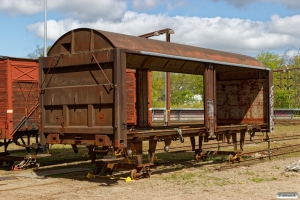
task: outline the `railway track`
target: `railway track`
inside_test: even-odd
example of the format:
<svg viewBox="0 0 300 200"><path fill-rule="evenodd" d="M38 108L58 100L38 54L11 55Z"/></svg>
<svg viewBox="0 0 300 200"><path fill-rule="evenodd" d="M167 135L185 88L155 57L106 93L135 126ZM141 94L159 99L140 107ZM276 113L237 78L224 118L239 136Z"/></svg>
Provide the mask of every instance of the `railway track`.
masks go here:
<svg viewBox="0 0 300 200"><path fill-rule="evenodd" d="M234 158L233 151L223 151L223 153L214 155L214 152L216 152L221 148L226 149L224 148L232 149L234 145L230 144L219 143L216 141L211 141L208 143L204 143L202 147L203 152L210 152L209 158L213 160L215 156L215 158L219 159L218 161L214 162L215 161L209 162L217 165L219 170L231 169L240 166L251 165L262 159L267 159L278 156L289 154L295 152L300 152L300 138L300 134L296 134L292 135L288 135L269 138L267 142L265 136L266 135L257 135L254 141L245 141L245 147L252 145L265 144L272 144L275 142L276 145L271 145L269 149L265 147L262 149L250 151L246 151L242 152L242 159L238 160L233 160L233 162L228 162L229 156L232 153L232 159ZM179 143L179 145L174 142L177 145L173 147L171 145L169 152L173 154L179 153L181 152L194 153L191 149L191 145L186 145L183 143ZM54 166L63 162L59 161L44 162L42 166L49 167ZM167 162L157 163L157 166L161 165L176 164L184 163L186 161L173 161ZM88 162L90 158L83 158L75 161L84 163ZM158 148L155 154L165 153L164 148ZM74 162L74 159L67 159L62 163ZM289 145L281 145L281 141L282 143L291 143ZM130 158L135 162L135 156ZM294 144L297 140L299 144ZM145 148L143 152L148 152ZM221 160L218 158L222 157Z"/></svg>
<svg viewBox="0 0 300 200"><path fill-rule="evenodd" d="M262 150L253 152L245 152L244 151L243 156L253 154L257 154L260 156L246 158L241 160L237 163L236 162L230 163L224 163L219 165L217 170L222 170L231 169L242 166L248 166L257 163L257 161L265 159L271 159L274 157L281 156L293 153L300 152L300 144L296 145L288 146L285 146L277 148L270 149L270 151L274 151L275 150L279 152L273 153L275 152L269 153L271 154L266 153L266 150ZM282 149L285 149L285 151L282 151ZM286 150L286 149L290 149L291 150Z"/></svg>
<svg viewBox="0 0 300 200"><path fill-rule="evenodd" d="M226 151L222 152L218 154L216 150L210 150L213 149L217 149L216 145L219 144L216 142L208 144L207 143L203 144L203 149L202 147L203 152L209 152L208 156L211 160L210 164L217 164L217 170L221 170L230 169L237 167L244 166L248 166L256 163L262 160L275 158L274 157L287 155L293 153L300 152L300 134L293 134L295 135L282 136L269 138L267 141L266 138L261 137L252 142L245 142L245 146L255 144L255 145L264 143L269 145L269 149L265 148L257 150L249 151L245 151L240 154L240 157L236 155L236 153L229 151L226 153ZM183 146L177 146L173 148L170 148L170 153L191 152L191 146L181 145ZM299 144L294 144L280 145L281 142L286 143L293 141L293 143L298 143L294 141L297 140ZM220 147L224 148L234 146L231 144L221 144ZM214 158L221 158L220 156L224 156L221 162L220 159L214 163ZM174 164L173 160L170 162L164 162L163 165ZM157 149L157 153L164 152L163 148L159 148L161 149ZM271 147L273 146L269 144L276 142L276 147ZM224 157L225 154L227 157Z"/></svg>
<svg viewBox="0 0 300 200"><path fill-rule="evenodd" d="M293 135L276 137L269 138L269 141L272 142L288 141L298 139L300 143L300 134L295 134L297 135ZM191 151L191 146L189 145L177 145L173 147L172 148L172 143L169 152L173 152L172 153L176 152ZM244 145L246 146L249 145L255 145L263 143L267 143L266 138L263 138L264 136L256 138L254 141L245 141ZM203 143L202 148L204 150L214 149L218 148L218 142L210 142L208 143ZM225 143L219 143L219 147L222 148L232 147L233 146L232 143L228 144L229 143L223 144ZM156 148L156 153L159 153L164 152L164 148L158 148L157 150ZM147 149L144 149L144 151L147 151Z"/></svg>

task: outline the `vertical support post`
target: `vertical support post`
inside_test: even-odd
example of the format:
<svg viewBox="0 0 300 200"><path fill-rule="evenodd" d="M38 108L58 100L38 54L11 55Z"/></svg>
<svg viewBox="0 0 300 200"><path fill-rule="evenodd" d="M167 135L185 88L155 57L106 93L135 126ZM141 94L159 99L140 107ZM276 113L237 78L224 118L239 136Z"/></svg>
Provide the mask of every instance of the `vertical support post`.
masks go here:
<svg viewBox="0 0 300 200"><path fill-rule="evenodd" d="M136 153L136 154L138 165L142 165L143 159L143 145L142 141L135 141L137 142L133 142Z"/></svg>
<svg viewBox="0 0 300 200"><path fill-rule="evenodd" d="M267 76L269 80L268 84L269 90L269 107L268 105L269 109L269 113L268 115L269 117L268 122L269 130L272 134L274 131L274 126L275 128L274 121L274 117L275 119L274 112L274 98L275 100L274 93L273 78L273 74L272 70L270 70L268 76Z"/></svg>
<svg viewBox="0 0 300 200"><path fill-rule="evenodd" d="M209 134L210 138L211 137L213 136L216 129L216 123L217 125L216 116L216 72L214 68L213 64L209 63L205 65L204 78L204 92L205 96L204 103L204 109L205 113L204 120L206 130Z"/></svg>
<svg viewBox="0 0 300 200"><path fill-rule="evenodd" d="M43 152L46 152L47 150L47 145L46 147L47 141L46 137L44 134L43 129L43 125L46 124L46 121L44 117L42 116L45 116L45 109L43 105L44 105L44 95L46 91L45 89L46 85L45 87L46 84L42 84L40 89L39 104L39 114L41 118L40 117L39 128L40 142L43 147ZM39 60L39 79L41 80L45 80L44 67L46 63L46 58L44 57L40 57Z"/></svg>
<svg viewBox="0 0 300 200"><path fill-rule="evenodd" d="M198 142L199 146L199 151L202 151L202 146L204 137L201 132L199 135L198 141L199 143Z"/></svg>
<svg viewBox="0 0 300 200"><path fill-rule="evenodd" d="M164 145L165 143L164 150L166 152L170 151L169 150L172 139L171 138L168 138L164 139Z"/></svg>
<svg viewBox="0 0 300 200"><path fill-rule="evenodd" d="M171 97L170 90L170 72L166 72L166 94L165 92L166 98L166 114L165 125L168 126L170 125L170 95Z"/></svg>
<svg viewBox="0 0 300 200"><path fill-rule="evenodd" d="M245 132L244 130L240 132L240 148L243 152L244 144L244 143L246 131Z"/></svg>
<svg viewBox="0 0 300 200"><path fill-rule="evenodd" d="M8 139L12 139L12 135L9 134L12 133L13 129L13 98L12 93L13 95L12 88L12 80L13 82L12 73L12 69L11 62L8 58L6 61L7 73L7 104L6 117L7 115L6 121L7 127L5 133L5 138Z"/></svg>
<svg viewBox="0 0 300 200"><path fill-rule="evenodd" d="M155 157L155 153L157 144L157 140L156 139L152 139L152 137L149 141L148 157L148 160L150 164L154 164Z"/></svg>
<svg viewBox="0 0 300 200"><path fill-rule="evenodd" d="M190 139L192 150L193 152L195 149L195 137L193 136L191 136Z"/></svg>
<svg viewBox="0 0 300 200"><path fill-rule="evenodd" d="M290 89L290 85L289 81L290 83L289 78L290 80L289 74L289 70L287 70L286 74L287 72L287 83L286 90L289 91ZM290 101L288 107L289 109L290 107ZM290 99L290 95L289 94L288 99Z"/></svg>
<svg viewBox="0 0 300 200"><path fill-rule="evenodd" d="M147 97L148 101L148 126L150 126L151 127L153 122L152 113L151 108L152 110L152 78L151 71L147 71L147 76L148 84L147 89L148 87L148 99Z"/></svg>
<svg viewBox="0 0 300 200"><path fill-rule="evenodd" d="M280 89L282 89L282 71L278 72L280 73Z"/></svg>
<svg viewBox="0 0 300 200"><path fill-rule="evenodd" d="M270 141L269 136L267 131L266 133L266 140L268 143L268 155L269 159L271 159L270 154Z"/></svg>
<svg viewBox="0 0 300 200"><path fill-rule="evenodd" d="M237 134L235 131L233 134L232 132L232 137L234 149L234 152L237 152Z"/></svg>
<svg viewBox="0 0 300 200"><path fill-rule="evenodd" d="M127 104L126 85L126 54L118 49L114 49L114 68L113 73L114 83L113 87L114 91L114 103L115 107L114 114L114 147L117 148L126 148L127 146L127 112L126 107L127 109L126 102Z"/></svg>
<svg viewBox="0 0 300 200"><path fill-rule="evenodd" d="M166 118L165 125L168 126L170 125L170 108L171 100L170 95L171 97L170 86L170 72L166 72L166 94L165 92L166 98ZM166 42L170 42L170 34L168 30L166 33Z"/></svg>

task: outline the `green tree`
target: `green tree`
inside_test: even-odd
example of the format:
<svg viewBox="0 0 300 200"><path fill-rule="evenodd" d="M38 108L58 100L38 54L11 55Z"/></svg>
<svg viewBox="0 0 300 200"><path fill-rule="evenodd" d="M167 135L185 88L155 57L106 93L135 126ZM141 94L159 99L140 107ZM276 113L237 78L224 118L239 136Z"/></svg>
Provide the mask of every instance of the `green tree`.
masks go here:
<svg viewBox="0 0 300 200"><path fill-rule="evenodd" d="M152 106L155 107L164 107L165 105L165 95L164 97L165 90L164 92L165 86L165 74L164 72L152 71L151 75L152 77Z"/></svg>
<svg viewBox="0 0 300 200"><path fill-rule="evenodd" d="M36 45L36 46L35 50L31 53L27 54L27 55L26 57L34 59L38 59L39 57L43 57L44 55L44 48L39 46L40 45ZM47 52L49 52L49 51L52 46L48 46L47 48Z"/></svg>
<svg viewBox="0 0 300 200"><path fill-rule="evenodd" d="M299 53L293 56L288 56L288 50L286 50L282 56L278 54L267 52L263 52L255 57L269 68L273 69L273 76L274 94L275 98L274 105L275 108L298 108L300 105L299 99L300 97L300 82L299 70L295 70L300 66L300 58Z"/></svg>
<svg viewBox="0 0 300 200"><path fill-rule="evenodd" d="M275 98L274 107L277 108L289 108L292 102L292 98L291 100L289 93L285 90L280 89L275 91Z"/></svg>
<svg viewBox="0 0 300 200"><path fill-rule="evenodd" d="M299 108L300 106L300 58L299 51L297 54L291 55L290 55L286 65L286 69L284 75L284 88L288 91L290 100L289 105L290 108Z"/></svg>
<svg viewBox="0 0 300 200"><path fill-rule="evenodd" d="M257 59L261 62L267 67L273 70L279 69L281 65L285 64L284 62L284 58L281 56L280 56L277 54L269 52L263 52L254 57Z"/></svg>
<svg viewBox="0 0 300 200"><path fill-rule="evenodd" d="M170 88L171 92L171 107L173 108L177 107L181 108L186 107L190 108L193 107L203 107L203 103L193 97L198 96L203 96L203 76L199 75L195 75L176 73L171 73L170 80L171 84ZM152 72L152 99L153 107L165 107L165 72Z"/></svg>

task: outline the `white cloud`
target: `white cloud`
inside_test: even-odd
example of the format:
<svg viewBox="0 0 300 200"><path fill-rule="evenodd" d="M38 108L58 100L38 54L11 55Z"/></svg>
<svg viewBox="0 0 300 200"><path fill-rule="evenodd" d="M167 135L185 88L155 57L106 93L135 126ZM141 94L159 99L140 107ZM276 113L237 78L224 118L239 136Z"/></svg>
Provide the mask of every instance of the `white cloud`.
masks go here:
<svg viewBox="0 0 300 200"><path fill-rule="evenodd" d="M122 19L126 11L127 7L127 2L118 0L74 0L70 1L62 0L47 0L47 11L58 11L66 17L70 17L84 21L96 21L100 18L107 20L114 21ZM44 11L44 0L0 0L0 11L8 13L12 15L17 15L21 14L30 15L36 14Z"/></svg>
<svg viewBox="0 0 300 200"><path fill-rule="evenodd" d="M298 49L300 45L300 41L298 35L300 35L300 29L290 30L293 36L284 31L288 25L284 23L287 19L274 15L270 22L264 22L238 19L236 18L232 19L216 17L212 18L186 17L180 16L172 17L165 15L152 15L127 11L121 21L107 21L100 19L94 22L81 22L70 18L57 21L52 20L48 22L48 35L50 40L55 41L59 36L72 29L81 27L85 27L138 36L145 33L165 28L171 28L175 30L175 34L171 36L171 42L181 43L190 45L222 50L244 54L257 54L257 52L279 49L282 51L287 50L284 48L291 48ZM33 32L39 37L43 37L43 23L36 23L28 26L28 29ZM295 26L300 16L297 15L292 17L295 21L289 27ZM159 39L164 40L164 36L151 39Z"/></svg>
<svg viewBox="0 0 300 200"><path fill-rule="evenodd" d="M299 9L300 7L300 1L296 0L213 0L211 1L218 2L226 2L230 5L231 5L241 8L239 7L244 7L254 3L261 2L259 3L265 2L274 3L278 3L282 4L291 9Z"/></svg>
<svg viewBox="0 0 300 200"><path fill-rule="evenodd" d="M44 5L43 1L39 0L0 0L0 11L3 11L9 13L10 15L14 15L21 14L30 15L35 14L42 11L44 6Z"/></svg>
<svg viewBox="0 0 300 200"><path fill-rule="evenodd" d="M127 3L126 1L114 0L96 0L98 1L92 0L74 0L70 1L56 0L52 0L51 2L52 6L49 4L52 10L58 10L65 14L68 17L73 17L82 21L96 21L100 18L107 20L113 21L120 20L122 19L126 11L127 7Z"/></svg>
<svg viewBox="0 0 300 200"><path fill-rule="evenodd" d="M48 20L47 23L47 38L50 40L54 41L56 40L65 33L73 29L80 28L81 26L77 20L69 19L65 19L63 20L58 21L52 20ZM29 31L35 32L36 35L41 38L44 38L44 22L39 22L37 23L28 25L27 27Z"/></svg>
<svg viewBox="0 0 300 200"><path fill-rule="evenodd" d="M152 9L157 7L161 5L166 5L168 11L173 10L176 8L180 8L188 6L188 5L192 3L188 1L190 0L132 0L133 8L135 10L143 10L143 11Z"/></svg>
<svg viewBox="0 0 300 200"><path fill-rule="evenodd" d="M300 15L289 16L287 17L282 18L278 15L273 15L271 18L270 27L270 31L282 34L286 34L296 36L294 37L299 37L300 29L300 25L299 27L300 21Z"/></svg>
<svg viewBox="0 0 300 200"><path fill-rule="evenodd" d="M139 10L145 10L149 9L154 8L161 2L163 1L161 0L133 0L133 8Z"/></svg>

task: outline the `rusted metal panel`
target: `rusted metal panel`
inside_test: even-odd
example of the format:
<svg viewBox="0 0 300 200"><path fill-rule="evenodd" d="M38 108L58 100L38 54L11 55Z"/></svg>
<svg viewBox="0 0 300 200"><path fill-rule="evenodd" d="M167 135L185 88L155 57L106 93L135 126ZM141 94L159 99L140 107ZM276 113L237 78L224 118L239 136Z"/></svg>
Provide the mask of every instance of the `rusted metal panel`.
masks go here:
<svg viewBox="0 0 300 200"><path fill-rule="evenodd" d="M136 125L136 86L136 81L135 70L127 70L126 73L126 77L127 103L127 124L132 125Z"/></svg>
<svg viewBox="0 0 300 200"><path fill-rule="evenodd" d="M47 139L49 144L59 144L60 142L59 134L50 134Z"/></svg>
<svg viewBox="0 0 300 200"><path fill-rule="evenodd" d="M41 77L42 81L44 79L42 99L43 104L42 111L42 116L43 132L48 133L55 131L59 131L59 133L80 133L80 130L89 132L90 129L98 129L98 133L101 133L102 127L113 127L112 114L114 107L114 99L113 88L111 88L111 84L113 81L113 63L101 63L102 72L96 64L77 66L71 66L63 68L56 68L48 71L44 64L42 67L46 68L42 71ZM54 59L48 56L41 61L40 65L47 63L47 59ZM56 129L58 125L59 129Z"/></svg>
<svg viewBox="0 0 300 200"><path fill-rule="evenodd" d="M148 117L149 117L148 113L149 109L148 98L149 100L148 93L148 87L149 89L148 82L148 72L145 70L138 70L136 71L137 79L137 125L140 127L148 127L148 123L149 121Z"/></svg>
<svg viewBox="0 0 300 200"><path fill-rule="evenodd" d="M36 83L24 82L14 82L13 85L13 110L13 114L14 128L22 121L23 117L28 115L31 112L33 112L30 117L19 130L21 131L30 130L38 130L39 116L39 112L37 108L36 110L36 105L38 101L39 97L39 87L37 81Z"/></svg>
<svg viewBox="0 0 300 200"><path fill-rule="evenodd" d="M127 84L126 82L127 92L127 124L130 125L137 125L137 98L136 81L137 83L136 74L136 70L131 70L127 69L126 72L126 78ZM147 71L147 90L145 88L145 92L147 91L148 101L147 103L148 107L148 123L147 121L148 126L152 126L152 114L151 110L152 106L152 85L151 72Z"/></svg>
<svg viewBox="0 0 300 200"><path fill-rule="evenodd" d="M111 146L112 144L112 143L109 137L105 135L96 135L95 138L95 145L100 146Z"/></svg>
<svg viewBox="0 0 300 200"><path fill-rule="evenodd" d="M102 134L111 135L105 140L111 140L115 147L126 147L127 139L126 134L127 130L126 123L126 90L126 75L125 73L126 67L121 65L125 64L125 54L119 51L112 53L112 51L102 50L104 51L95 52L88 54L83 54L61 56L53 68L52 62L56 57L49 56L45 58L40 58L41 73L42 87L41 105L42 115L42 127L41 144L52 142L49 138L53 134L60 134L60 143L99 145L99 141L95 137L96 134ZM75 138L83 138L89 135L95 136L80 140ZM87 48L83 46L79 48Z"/></svg>
<svg viewBox="0 0 300 200"><path fill-rule="evenodd" d="M113 51L111 50L101 50L103 51L91 52L86 52L83 54L63 54L56 56L51 57L51 59L49 59L42 57L40 59L42 62L45 58L45 63L44 67L48 69L50 66L50 70L54 70L54 68L64 67L68 66L72 66L93 65L97 65L98 61L100 63L112 62L113 60ZM94 58L93 60L94 56L97 60L97 62ZM48 56L50 56L49 53Z"/></svg>
<svg viewBox="0 0 300 200"><path fill-rule="evenodd" d="M48 56L59 56L62 54L72 54L80 52L88 52L92 51L108 49L112 49L113 47L109 40L108 40L98 31L96 31L92 29L80 28L82 29L71 30L73 31L68 32L60 37L52 46L48 53Z"/></svg>
<svg viewBox="0 0 300 200"><path fill-rule="evenodd" d="M265 66L257 60L252 57L243 55L226 52L209 49L191 46L173 43L160 41L156 40L150 40L145 38L132 36L109 32L103 31L97 31L102 34L117 48L121 48L130 50L135 51L143 51L159 53L163 54L168 55L180 56L190 58L195 58L223 63L233 63L237 64L253 66L257 66L265 69Z"/></svg>
<svg viewBox="0 0 300 200"><path fill-rule="evenodd" d="M39 97L38 76L38 64L37 60L22 58L4 57L0 57L0 79L1 83L0 90L0 96L1 100L0 107L1 111L0 118L0 129L2 129L2 138L11 139L13 135L16 131L34 130L38 130L38 113L37 106Z"/></svg>
<svg viewBox="0 0 300 200"><path fill-rule="evenodd" d="M6 122L7 104L7 66L5 60L0 60L0 82L1 80L0 89L0 127L1 131L0 138L6 138L5 136L6 130L5 132L6 126Z"/></svg>
<svg viewBox="0 0 300 200"><path fill-rule="evenodd" d="M217 115L218 125L241 124L259 124L268 123L268 90L269 90L267 81L266 80L267 76L264 76L257 71L239 72L231 72L220 74L218 75L217 88L217 97L218 95L217 108L218 112Z"/></svg>

